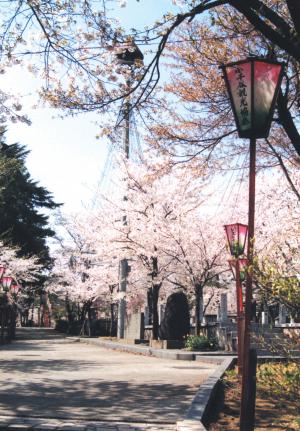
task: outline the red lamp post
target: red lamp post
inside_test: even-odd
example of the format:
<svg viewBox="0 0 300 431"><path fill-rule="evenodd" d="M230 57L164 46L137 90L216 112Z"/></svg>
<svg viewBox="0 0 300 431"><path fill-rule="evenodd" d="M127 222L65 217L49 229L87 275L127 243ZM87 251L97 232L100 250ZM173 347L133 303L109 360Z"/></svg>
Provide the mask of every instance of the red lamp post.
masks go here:
<svg viewBox="0 0 300 431"><path fill-rule="evenodd" d="M248 259L244 258L239 258L239 275L241 282L245 281L246 277L246 273L248 264ZM229 260L228 262L234 278L235 281L237 276L236 267L236 260L232 259L233 260Z"/></svg>
<svg viewBox="0 0 300 431"><path fill-rule="evenodd" d="M248 247L247 254L249 266L246 279L245 318L243 363L242 387L240 421L240 431L249 431L254 429L255 394L251 388L255 387L252 382L255 378L255 369L254 376L250 376L250 334L252 287L252 277L254 234L255 196L255 177L256 139L268 137L277 97L283 74L284 64L256 57L251 58L222 66L223 73L231 104L234 115L239 137L250 139L250 163L249 186L248 237Z"/></svg>
<svg viewBox="0 0 300 431"><path fill-rule="evenodd" d="M242 376L243 370L243 346L244 324L244 314L243 299L242 282L245 281L248 262L248 259L241 258L237 257L239 258L229 260L228 262L232 271L234 279L236 282L236 297L237 319L237 323L238 345L238 373Z"/></svg>
<svg viewBox="0 0 300 431"><path fill-rule="evenodd" d="M248 226L240 223L234 223L236 224L225 225L224 227L226 232L228 244L230 252L234 259L229 260L229 264L234 276L236 283L236 292L237 324L238 350L238 370L239 374L242 374L243 366L243 351L244 317L243 302L242 285L246 259L242 259L240 258L244 253L248 230Z"/></svg>

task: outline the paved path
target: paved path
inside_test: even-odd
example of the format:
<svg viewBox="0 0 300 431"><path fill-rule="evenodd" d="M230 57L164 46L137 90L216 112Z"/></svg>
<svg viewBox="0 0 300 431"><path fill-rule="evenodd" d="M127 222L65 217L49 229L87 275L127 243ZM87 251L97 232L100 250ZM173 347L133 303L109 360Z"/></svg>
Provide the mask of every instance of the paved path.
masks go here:
<svg viewBox="0 0 300 431"><path fill-rule="evenodd" d="M217 367L213 364L184 361L175 361L112 351L100 347L68 340L58 336L52 331L26 330L20 335L29 334L31 339L22 339L0 349L0 427L6 421L15 424L18 416L20 424L16 429L24 429L26 420L36 429L93 430L101 431L112 430L124 431L143 430L174 430L176 421L183 417L197 390L201 384Z"/></svg>

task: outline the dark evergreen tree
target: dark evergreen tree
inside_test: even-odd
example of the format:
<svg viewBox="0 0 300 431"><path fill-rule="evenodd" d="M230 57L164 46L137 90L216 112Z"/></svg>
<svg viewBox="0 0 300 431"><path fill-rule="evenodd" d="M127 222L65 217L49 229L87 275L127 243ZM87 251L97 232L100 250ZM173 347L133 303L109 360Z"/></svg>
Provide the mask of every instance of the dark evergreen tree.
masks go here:
<svg viewBox="0 0 300 431"><path fill-rule="evenodd" d="M190 317L188 301L186 296L184 292L175 292L168 297L166 305L164 317L161 326L160 331L160 335L162 339L173 340L182 340L185 335L189 334L190 322Z"/></svg>
<svg viewBox="0 0 300 431"><path fill-rule="evenodd" d="M4 244L19 247L21 256L29 256L36 255L40 263L49 268L51 261L48 247L46 243L47 238L54 236L55 232L48 226L48 215L40 211L46 209L54 209L61 205L54 202L51 194L43 187L39 186L37 182L33 181L25 165L25 161L29 151L23 146L18 144L6 145L4 141L4 133L2 132L0 138L0 238Z"/></svg>

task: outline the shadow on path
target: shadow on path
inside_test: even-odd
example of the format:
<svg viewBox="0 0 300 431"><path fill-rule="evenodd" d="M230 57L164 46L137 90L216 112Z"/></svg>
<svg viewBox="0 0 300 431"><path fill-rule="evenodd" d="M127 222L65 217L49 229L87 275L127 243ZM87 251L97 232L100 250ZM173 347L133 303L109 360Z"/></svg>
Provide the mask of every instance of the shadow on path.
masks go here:
<svg viewBox="0 0 300 431"><path fill-rule="evenodd" d="M45 359L41 360L35 359L32 360L33 357L37 358L42 355L36 354L29 354L23 353L19 355L22 358L18 359L4 360L0 360L0 370L4 373L16 373L14 372L22 373L26 375L30 373L42 373L51 370L51 372L59 371L57 372L73 371L71 372L90 370L92 374L92 369L95 368L99 369L106 366L101 364L100 363L86 360L65 360ZM110 362L110 365L119 365L119 362Z"/></svg>
<svg viewBox="0 0 300 431"><path fill-rule="evenodd" d="M189 405L186 399L191 393L191 389L183 385L178 386L166 384L140 384L121 381L114 382L100 381L94 381L91 373L91 381L87 384L82 380L70 380L54 381L46 378L43 382L18 383L9 383L0 396L0 415L13 415L22 416L73 419L147 422L172 423L179 419Z"/></svg>
<svg viewBox="0 0 300 431"><path fill-rule="evenodd" d="M56 334L51 330L26 329L17 331L24 337L17 343L7 346L0 362L1 377L0 382L0 415L8 416L67 419L74 420L124 422L174 423L183 417L191 402L198 387L194 379L199 380L199 373L202 373L202 367L176 364L154 358L148 358L115 352L68 341L59 336L56 342ZM188 370L193 370L193 374L183 374ZM164 373L168 373L166 379Z"/></svg>

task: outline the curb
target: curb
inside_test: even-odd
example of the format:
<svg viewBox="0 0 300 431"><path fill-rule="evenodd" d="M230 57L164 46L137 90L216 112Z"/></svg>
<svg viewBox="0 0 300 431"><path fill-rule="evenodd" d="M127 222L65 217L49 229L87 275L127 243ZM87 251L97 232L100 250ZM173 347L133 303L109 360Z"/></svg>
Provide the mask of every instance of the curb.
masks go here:
<svg viewBox="0 0 300 431"><path fill-rule="evenodd" d="M63 419L29 417L1 416L0 414L0 431L159 431L163 429L167 431L174 431L174 425L155 423L144 423L138 422L134 423L122 422L100 422L92 420L88 421Z"/></svg>
<svg viewBox="0 0 300 431"><path fill-rule="evenodd" d="M146 346L135 345L131 345L102 340L98 339L87 338L67 337L74 342L82 342L87 344L91 344L113 350L130 353L139 354L147 356L151 356L163 359L179 360L192 361L200 361L209 363L214 364L221 364L228 355L223 355L221 351L220 354L216 354L216 352L204 352L207 354L202 354L198 352L184 352L180 350L173 350L156 349ZM231 360L237 356L235 355L230 355L229 358Z"/></svg>
<svg viewBox="0 0 300 431"><path fill-rule="evenodd" d="M196 394L187 412L185 420L177 422L177 431L205 431L206 429L202 422L210 407L214 399L220 380L226 371L231 368L235 364L236 360L235 358L225 358L213 374L203 383L202 383L200 388Z"/></svg>

